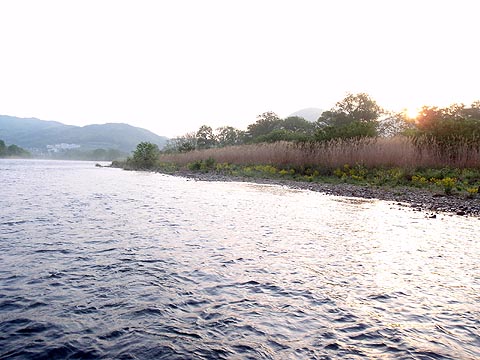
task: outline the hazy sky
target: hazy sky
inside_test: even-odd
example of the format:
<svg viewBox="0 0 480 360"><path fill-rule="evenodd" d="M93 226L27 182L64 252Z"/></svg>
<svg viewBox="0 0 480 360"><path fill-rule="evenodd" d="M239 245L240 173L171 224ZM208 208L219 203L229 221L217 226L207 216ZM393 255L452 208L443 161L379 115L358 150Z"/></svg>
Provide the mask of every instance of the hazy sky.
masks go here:
<svg viewBox="0 0 480 360"><path fill-rule="evenodd" d="M480 1L374 0L321 1L213 0L130 1L110 0L48 1L0 0L0 114L54 120L73 125L113 122L124 122L149 129L160 135L173 136L196 130L204 123L212 126L231 125L242 129L256 120L256 115L271 110L284 117L297 110L307 107L329 108L349 92L367 92L382 106L395 110L418 107L424 104L443 106L455 102L469 103L480 98L480 63L478 15L480 11Z"/></svg>

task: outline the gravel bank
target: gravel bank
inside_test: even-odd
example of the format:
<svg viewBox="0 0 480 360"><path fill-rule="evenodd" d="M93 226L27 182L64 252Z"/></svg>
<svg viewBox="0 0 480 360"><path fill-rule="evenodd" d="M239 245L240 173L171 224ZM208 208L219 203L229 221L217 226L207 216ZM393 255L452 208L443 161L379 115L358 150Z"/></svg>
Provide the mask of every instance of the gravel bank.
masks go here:
<svg viewBox="0 0 480 360"><path fill-rule="evenodd" d="M330 195L371 199L376 199L394 202L400 205L411 207L415 210L430 212L429 216L434 218L436 213L444 212L464 216L472 216L480 218L480 200L478 197L474 198L467 198L463 195L447 195L426 190L407 187L388 188L384 187L365 186L361 186L349 184L335 184L315 183L278 179L266 179L228 176L216 173L200 173L183 171L179 171L171 175L189 178L200 181L221 181L250 182L262 184L273 184L286 186L290 188L308 190L324 193Z"/></svg>

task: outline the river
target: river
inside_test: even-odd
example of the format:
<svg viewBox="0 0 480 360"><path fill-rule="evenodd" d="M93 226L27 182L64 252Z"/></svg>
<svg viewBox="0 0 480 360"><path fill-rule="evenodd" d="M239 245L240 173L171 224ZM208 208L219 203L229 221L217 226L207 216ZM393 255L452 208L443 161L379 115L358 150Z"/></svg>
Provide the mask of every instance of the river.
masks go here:
<svg viewBox="0 0 480 360"><path fill-rule="evenodd" d="M293 190L279 186L229 182L202 182L158 174L97 167L91 162L28 160L0 160L0 359L106 358L125 359L245 359L361 359L476 359L480 358L480 248L478 219L442 214L433 219L422 213L381 201L329 196L309 191Z"/></svg>

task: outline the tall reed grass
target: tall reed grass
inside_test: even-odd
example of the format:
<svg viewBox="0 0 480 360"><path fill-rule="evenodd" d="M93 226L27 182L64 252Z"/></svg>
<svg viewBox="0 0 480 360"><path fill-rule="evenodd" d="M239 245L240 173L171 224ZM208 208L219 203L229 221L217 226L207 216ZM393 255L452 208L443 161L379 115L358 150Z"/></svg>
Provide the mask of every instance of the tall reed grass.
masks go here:
<svg viewBox="0 0 480 360"><path fill-rule="evenodd" d="M346 164L364 166L370 168L382 167L421 168L438 168L442 167L463 168L480 168L480 148L459 142L454 149L450 148L448 152L433 140L428 143L423 142L421 146L415 144L409 137L394 137L392 138L384 138L345 140L334 140L324 143L296 143L284 142L244 145L193 151L188 153L168 154L161 154L158 161L175 163L181 166L197 161L212 158L218 163L227 163L240 165L259 164L268 164L283 167L303 167L307 166L333 168L340 167Z"/></svg>

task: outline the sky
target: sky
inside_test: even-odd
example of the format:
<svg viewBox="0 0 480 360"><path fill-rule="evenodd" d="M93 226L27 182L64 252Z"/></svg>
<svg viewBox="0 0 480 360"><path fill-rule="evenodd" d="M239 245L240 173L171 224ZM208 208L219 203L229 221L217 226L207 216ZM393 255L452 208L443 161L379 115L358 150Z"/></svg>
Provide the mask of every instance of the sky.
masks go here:
<svg viewBox="0 0 480 360"><path fill-rule="evenodd" d="M480 98L479 39L478 18L480 2L476 0L435 1L423 0L339 0L335 1L281 0L170 0L58 0L0 0L0 114L59 121L66 124L82 126L95 123L121 122L145 128L163 136L173 137L197 130L203 124L215 127L229 125L243 130L263 112L273 111L283 118L302 108L315 107L327 110L348 93L366 92L380 105L390 110L414 109L423 105L446 106L452 103L470 104Z"/></svg>

